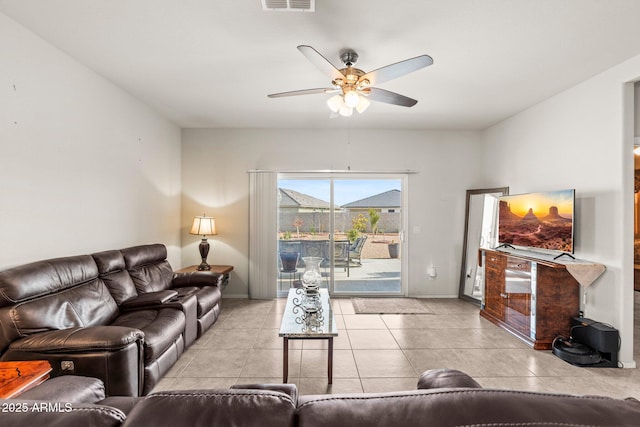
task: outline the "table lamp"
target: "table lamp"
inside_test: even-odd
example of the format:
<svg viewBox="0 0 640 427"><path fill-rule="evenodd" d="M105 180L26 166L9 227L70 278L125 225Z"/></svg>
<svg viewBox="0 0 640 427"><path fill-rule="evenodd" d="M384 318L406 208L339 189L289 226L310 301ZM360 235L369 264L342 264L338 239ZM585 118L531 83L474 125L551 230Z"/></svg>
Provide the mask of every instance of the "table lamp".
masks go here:
<svg viewBox="0 0 640 427"><path fill-rule="evenodd" d="M210 247L206 237L208 235L217 235L215 219L207 216L203 214L203 216L198 216L194 217L192 226L190 232L193 235L201 235L202 239L199 245L199 251L202 259L201 263L196 269L200 271L207 271L211 269L210 265L206 262Z"/></svg>

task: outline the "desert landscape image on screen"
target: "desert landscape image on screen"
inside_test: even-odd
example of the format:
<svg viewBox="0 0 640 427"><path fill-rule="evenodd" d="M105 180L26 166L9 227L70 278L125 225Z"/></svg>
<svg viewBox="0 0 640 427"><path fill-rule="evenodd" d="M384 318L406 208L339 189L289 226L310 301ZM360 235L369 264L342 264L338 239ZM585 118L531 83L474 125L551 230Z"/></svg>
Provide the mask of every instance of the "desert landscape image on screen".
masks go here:
<svg viewBox="0 0 640 427"><path fill-rule="evenodd" d="M505 196L501 197L499 201L498 236L499 244L508 244L516 246L532 247L573 253L573 226L574 190L562 190L558 191Z"/></svg>

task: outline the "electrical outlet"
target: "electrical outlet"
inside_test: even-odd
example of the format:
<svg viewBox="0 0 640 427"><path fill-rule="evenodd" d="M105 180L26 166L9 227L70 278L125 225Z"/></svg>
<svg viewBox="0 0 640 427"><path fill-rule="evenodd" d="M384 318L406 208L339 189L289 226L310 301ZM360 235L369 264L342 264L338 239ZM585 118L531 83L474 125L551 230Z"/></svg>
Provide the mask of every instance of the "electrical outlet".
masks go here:
<svg viewBox="0 0 640 427"><path fill-rule="evenodd" d="M61 364L61 370L64 371L74 371L74 362L72 361L62 361Z"/></svg>
<svg viewBox="0 0 640 427"><path fill-rule="evenodd" d="M427 273L429 281L430 280L435 280L437 276L437 271L435 267L436 266L432 266L428 269L428 273Z"/></svg>

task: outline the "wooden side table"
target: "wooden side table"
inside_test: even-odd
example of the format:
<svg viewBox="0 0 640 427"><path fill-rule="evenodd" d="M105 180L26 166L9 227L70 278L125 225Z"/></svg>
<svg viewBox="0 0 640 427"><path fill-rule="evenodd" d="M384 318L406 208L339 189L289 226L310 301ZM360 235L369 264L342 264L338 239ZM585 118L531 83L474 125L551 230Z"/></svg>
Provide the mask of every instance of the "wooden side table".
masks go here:
<svg viewBox="0 0 640 427"><path fill-rule="evenodd" d="M222 274L223 278L222 287L223 289L228 285L230 272L233 271L234 267L229 265L211 265L211 269L207 271L201 271L204 273L208 272ZM197 269L198 265L192 265L175 271L178 272L193 272L198 271Z"/></svg>
<svg viewBox="0 0 640 427"><path fill-rule="evenodd" d="M8 362L0 362L0 398L6 399L15 397L47 380L52 369L48 361L12 361Z"/></svg>

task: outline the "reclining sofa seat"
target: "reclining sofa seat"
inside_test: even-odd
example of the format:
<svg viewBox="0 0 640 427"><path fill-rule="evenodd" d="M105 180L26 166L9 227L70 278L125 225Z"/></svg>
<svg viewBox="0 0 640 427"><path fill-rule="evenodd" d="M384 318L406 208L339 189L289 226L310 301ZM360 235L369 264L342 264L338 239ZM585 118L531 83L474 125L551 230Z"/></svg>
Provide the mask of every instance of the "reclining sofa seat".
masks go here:
<svg viewBox="0 0 640 427"><path fill-rule="evenodd" d="M196 326L196 297L186 298L181 304L175 301L178 292L168 290L138 295L132 279L126 268L124 259L121 252L116 250L110 250L91 254L98 268L99 276L105 283L120 310L123 314L122 321L130 322L130 316L139 317L143 311L148 314L156 313L153 330L153 343L149 338L145 338L144 385L143 394L147 394L159 380L171 367L175 363L186 347L195 340ZM182 329L178 332L182 335L182 340L176 342L172 345L168 342L178 331L174 330L178 325L173 322L176 310L182 311L185 319ZM157 349L164 349L160 354ZM171 332L165 335L163 331Z"/></svg>
<svg viewBox="0 0 640 427"><path fill-rule="evenodd" d="M101 280L103 279L119 308L124 311L137 310L143 308L165 308L170 307L180 309L185 315L185 329L183 333L185 348L191 345L196 340L197 326L197 301L195 296L178 298L178 292L171 290L167 290L142 294L138 293L131 277L126 269L125 262L121 252L115 249L91 254L97 264Z"/></svg>
<svg viewBox="0 0 640 427"><path fill-rule="evenodd" d="M172 268L167 259L167 251L165 246L161 244L151 244L131 247L119 250L123 256L128 271L139 294L169 290L173 290L177 292L176 300L181 301L191 295L195 296L197 301L197 335L198 339L217 320L220 312L222 283L224 275L208 271L180 272L173 272Z"/></svg>
<svg viewBox="0 0 640 427"><path fill-rule="evenodd" d="M135 396L148 393L154 386L160 365L174 364L184 348L182 333L185 327L185 317L182 311L174 308L159 308L122 312L99 274L97 265L90 254L40 261L0 271L0 360L47 360L52 364L52 377L67 374L82 375L102 379L108 395Z"/></svg>

